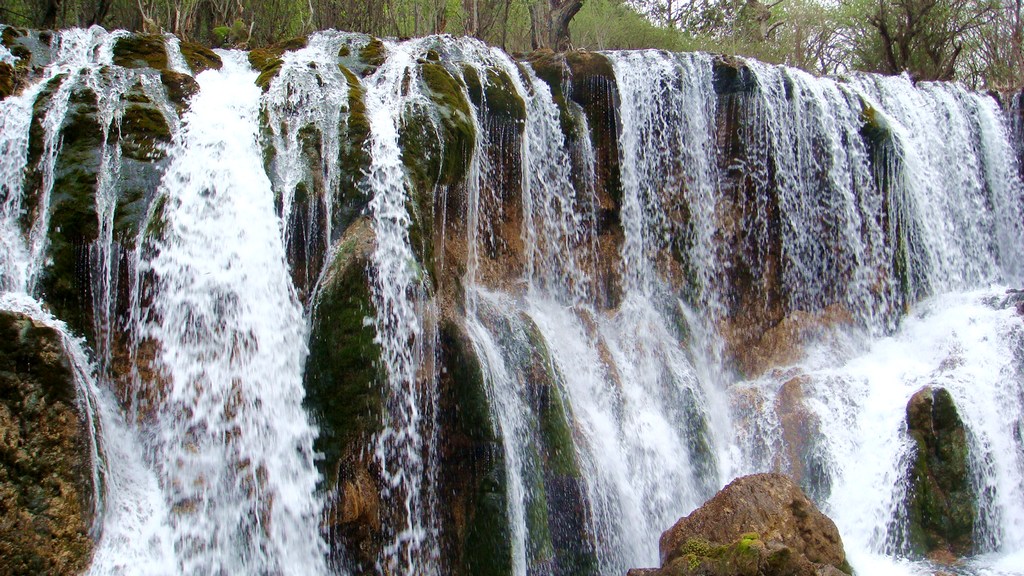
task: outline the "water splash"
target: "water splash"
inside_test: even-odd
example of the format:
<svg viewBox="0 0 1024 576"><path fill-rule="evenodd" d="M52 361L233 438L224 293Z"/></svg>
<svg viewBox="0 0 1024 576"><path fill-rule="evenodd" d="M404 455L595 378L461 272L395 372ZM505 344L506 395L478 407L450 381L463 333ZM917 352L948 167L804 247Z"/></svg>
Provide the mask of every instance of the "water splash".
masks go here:
<svg viewBox="0 0 1024 576"><path fill-rule="evenodd" d="M158 399L152 415L152 456L171 515L179 571L186 573L325 573L326 548L317 528L322 504L315 496L318 475L313 464L314 431L302 408L302 365L306 354L305 323L289 277L270 183L263 171L257 137L260 91L243 53L224 52L224 69L199 74L200 91L193 99L162 182L161 193L166 197L163 232L156 241L155 258L142 264L153 279L154 298L141 333L159 343L154 375L144 385Z"/></svg>
<svg viewBox="0 0 1024 576"><path fill-rule="evenodd" d="M365 80L365 99L371 134L368 145L371 160L367 184L373 195L369 207L376 239L373 261L372 298L375 310L376 341L381 348L381 362L387 377L387 396L384 427L377 440L376 455L384 477L383 497L393 499L403 516L404 526L396 528L380 561L388 573L436 573L437 550L432 533L432 513L423 507L426 475L423 398L433 393L431 381L426 391L421 388L419 369L429 343L424 330L421 279L409 238L410 216L406 208L410 185L402 163L399 132L403 116L411 107L428 106L427 98L420 90L422 81L416 59L426 52L430 39L419 39L403 43L385 42L389 57L374 74Z"/></svg>
<svg viewBox="0 0 1024 576"><path fill-rule="evenodd" d="M92 464L93 510L92 534L96 541L88 574L99 576L134 574L142 576L168 576L175 573L174 552L169 529L169 511L163 499L155 473L143 460L141 446L138 439L124 421L117 400L96 378L96 370L87 353L84 339L71 335L65 324L44 310L39 302L24 294L8 292L0 295L0 309L20 313L59 332L65 354L70 362L80 410L88 436Z"/></svg>

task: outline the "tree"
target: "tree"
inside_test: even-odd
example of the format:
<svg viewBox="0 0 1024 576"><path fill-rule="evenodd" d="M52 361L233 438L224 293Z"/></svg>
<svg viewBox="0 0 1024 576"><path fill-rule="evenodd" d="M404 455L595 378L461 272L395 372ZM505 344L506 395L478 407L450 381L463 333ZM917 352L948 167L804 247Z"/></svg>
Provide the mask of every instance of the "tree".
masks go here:
<svg viewBox="0 0 1024 576"><path fill-rule="evenodd" d="M583 6L583 0L538 0L530 6L531 26L531 40L533 49L550 48L560 52L569 49L571 45L569 25L572 19Z"/></svg>
<svg viewBox="0 0 1024 576"><path fill-rule="evenodd" d="M1016 90L1024 86L1024 0L1004 0L997 10L990 24L981 30L978 50L969 59L966 66L970 81L977 86L983 83L991 88L1005 90Z"/></svg>
<svg viewBox="0 0 1024 576"><path fill-rule="evenodd" d="M888 74L910 73L915 80L952 80L956 78L961 57L977 45L982 32L995 17L998 6L995 0L869 0L858 4L854 11L863 15L863 25L855 39L856 63L868 70Z"/></svg>

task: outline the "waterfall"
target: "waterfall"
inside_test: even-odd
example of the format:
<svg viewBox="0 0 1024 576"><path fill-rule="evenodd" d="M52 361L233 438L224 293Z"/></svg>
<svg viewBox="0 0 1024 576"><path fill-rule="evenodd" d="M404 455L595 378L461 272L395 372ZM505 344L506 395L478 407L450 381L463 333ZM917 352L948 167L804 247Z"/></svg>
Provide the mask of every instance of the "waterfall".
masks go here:
<svg viewBox="0 0 1024 576"><path fill-rule="evenodd" d="M372 196L369 207L376 236L372 290L373 302L376 310L375 325L388 387L387 406L384 427L377 441L376 455L386 481L384 496L402 504L396 507L404 516L404 526L396 527L382 561L387 571L430 574L436 571L430 511L425 509L424 482L426 475L423 399L433 393L430 374L423 391L418 372L431 346L422 320L424 306L418 293L421 280L409 236L410 217L406 207L407 198L413 191L403 168L399 132L404 113L409 109L426 105L426 96L419 91L422 80L417 78L416 58L426 50L423 40L404 43L387 43L388 59L367 81L366 105L370 128L369 146L371 161L368 178Z"/></svg>
<svg viewBox="0 0 1024 576"><path fill-rule="evenodd" d="M325 548L316 523L321 507L314 490L318 477L313 465L312 443L315 432L302 409L301 373L306 347L302 311L286 270L281 224L275 213L271 185L263 171L256 130L261 93L243 53L223 53L224 69L199 75L200 92L193 100L160 190L167 199L162 237L156 241L156 257L144 264L153 277L154 297L143 333L159 343L154 378L144 383L147 393L159 399L154 409L153 456L171 512L180 571L191 573L280 573L295 570L314 575L325 571Z"/></svg>
<svg viewBox="0 0 1024 576"><path fill-rule="evenodd" d="M522 61L472 39L437 36L400 41L332 31L257 52L217 51L224 67L193 74L195 46L170 36L144 37L162 51L159 65L118 54L118 44L134 35L95 28L57 33L21 91L0 101L0 309L21 313L60 332L90 437L95 504L91 574L330 574L352 565L380 574L450 574L478 570L480 545L497 571L526 575L611 574L659 564L659 535L738 475L771 470L790 473L836 523L859 573L926 574L936 567L911 549L908 504L916 445L907 428L907 402L923 386L948 390L967 431L971 488L978 496L972 553L956 571L974 576L1021 573L1024 542L1024 333L1018 289L1024 277L1024 185L1021 181L1019 94L1005 105L957 85L861 74L827 79L751 60L653 51L534 54ZM319 354L360 385L328 378L311 403L306 378ZM133 144L141 109L159 128ZM360 407L314 424L312 413L352 404ZM320 302L326 286L341 277L335 301ZM0 62L17 63L19 51L2 48ZM342 336L317 340L324 325Z"/></svg>

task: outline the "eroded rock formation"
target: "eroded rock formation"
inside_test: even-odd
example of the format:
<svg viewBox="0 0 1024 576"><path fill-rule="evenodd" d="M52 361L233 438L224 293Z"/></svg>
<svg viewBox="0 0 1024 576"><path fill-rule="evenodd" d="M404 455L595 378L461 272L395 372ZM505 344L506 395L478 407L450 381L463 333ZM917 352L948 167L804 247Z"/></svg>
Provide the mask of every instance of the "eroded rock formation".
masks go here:
<svg viewBox="0 0 1024 576"><path fill-rule="evenodd" d="M659 545L662 566L658 569L631 570L629 576L826 576L852 573L846 559L842 541L834 523L819 510L788 477L778 474L757 474L736 479L705 504L663 533Z"/></svg>

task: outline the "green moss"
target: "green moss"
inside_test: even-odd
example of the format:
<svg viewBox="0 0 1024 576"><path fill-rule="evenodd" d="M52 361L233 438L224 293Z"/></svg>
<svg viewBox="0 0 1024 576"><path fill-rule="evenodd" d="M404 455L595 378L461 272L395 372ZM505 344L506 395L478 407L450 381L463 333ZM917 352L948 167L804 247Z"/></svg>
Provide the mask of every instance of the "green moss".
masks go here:
<svg viewBox="0 0 1024 576"><path fill-rule="evenodd" d="M539 420L543 454L546 464L544 468L554 475L576 478L581 477L567 411L563 401L560 386L560 375L550 356L549 350L538 326L524 313L520 318L523 324L532 352L530 373L537 390L536 396L538 400L536 408Z"/></svg>
<svg viewBox="0 0 1024 576"><path fill-rule="evenodd" d="M299 50L306 47L308 42L307 37L298 37L273 44L265 47L252 50L248 53L248 59L253 68L258 71L262 71L279 59L285 52Z"/></svg>
<svg viewBox="0 0 1024 576"><path fill-rule="evenodd" d="M470 101L478 108L484 107L483 92L483 86L478 71L472 65L464 64L462 67L462 75L464 84L465 84Z"/></svg>
<svg viewBox="0 0 1024 576"><path fill-rule="evenodd" d="M498 430L492 422L490 405L482 368L464 328L447 318L441 325L439 333L444 369L442 373L443 397L447 407L442 413L445 444L456 453L446 465L457 477L446 476L441 480L448 485L455 496L453 504L457 515L465 519L455 523L465 527L456 535L461 569L452 573L497 576L506 576L512 573L511 535L508 522L506 474L504 453Z"/></svg>
<svg viewBox="0 0 1024 576"><path fill-rule="evenodd" d="M324 459L318 463L322 473L329 474L345 456L356 453L365 442L380 429L383 421L384 393L380 386L381 372L379 346L374 342L375 332L373 324L365 319L375 316L366 275L369 223L355 224L341 243L324 284L315 298L305 380L306 394L305 403L321 428L315 446L317 451L324 454Z"/></svg>
<svg viewBox="0 0 1024 576"><path fill-rule="evenodd" d="M167 224L166 213L168 198L164 194L155 199L150 209L145 225L145 232L143 242L151 245L155 242L163 238L165 233Z"/></svg>
<svg viewBox="0 0 1024 576"><path fill-rule="evenodd" d="M189 100L199 91L199 86L193 77L186 74L165 70L160 75L162 83L165 87L167 94L169 100L174 103L179 114L182 114L186 108Z"/></svg>
<svg viewBox="0 0 1024 576"><path fill-rule="evenodd" d="M147 67L162 70L168 68L168 59L164 39L161 35L135 34L118 39L113 48L113 61L116 65L128 68L143 68Z"/></svg>
<svg viewBox="0 0 1024 576"><path fill-rule="evenodd" d="M224 46L227 42L232 29L228 26L219 26L213 28L212 32L216 46Z"/></svg>
<svg viewBox="0 0 1024 576"><path fill-rule="evenodd" d="M497 442L498 436L491 420L490 405L486 390L482 368L466 336L449 320L442 325L440 334L442 345L446 353L446 369L451 371L452 393L455 400L455 409L460 433L478 442Z"/></svg>
<svg viewBox="0 0 1024 576"><path fill-rule="evenodd" d="M283 64L283 60L279 58L275 58L268 63L262 70L255 82L257 86L261 87L263 91L267 91L272 81L278 74Z"/></svg>
<svg viewBox="0 0 1024 576"><path fill-rule="evenodd" d="M114 217L114 235L123 244L127 244L133 247L140 227L147 211L148 204L146 190L136 189L123 190L119 195Z"/></svg>
<svg viewBox="0 0 1024 576"><path fill-rule="evenodd" d="M184 41L180 43L180 50L184 58L194 74L197 75L204 71L209 69L220 70L223 64L219 55L204 46L191 42Z"/></svg>
<svg viewBox="0 0 1024 576"><path fill-rule="evenodd" d="M774 574L778 572L763 572L761 568L765 547L757 534L745 534L738 541L725 545L714 544L700 537L689 539L680 546L680 555L670 566L670 573L682 575L733 576L757 576L763 573ZM776 554L775 563L781 566L792 558L792 553ZM780 573L787 574L791 571L784 570Z"/></svg>
<svg viewBox="0 0 1024 576"><path fill-rule="evenodd" d="M249 52L248 57L250 63L254 69L260 72L256 84L266 91L272 81L280 71L283 61L280 57L286 52L306 48L308 38L300 37L281 42L262 48L255 49Z"/></svg>
<svg viewBox="0 0 1024 576"><path fill-rule="evenodd" d="M434 105L414 107L407 110L400 128L400 143L403 163L409 175L412 187L408 209L412 218L410 238L419 262L432 279L436 278L433 267L433 203L435 187L449 186L465 180L474 144L475 132L469 107L461 85L441 64L427 63L420 66L423 89Z"/></svg>
<svg viewBox="0 0 1024 576"><path fill-rule="evenodd" d="M121 147L123 154L127 157L143 161L162 158L165 154L163 147L171 142L172 133L161 111L154 106L136 104L126 107L121 122Z"/></svg>
<svg viewBox="0 0 1024 576"><path fill-rule="evenodd" d="M366 68L362 71L364 76L370 74L386 61L387 55L387 50L383 42L377 38L372 38L359 50L359 58Z"/></svg>
<svg viewBox="0 0 1024 576"><path fill-rule="evenodd" d="M512 80L504 70L488 68L486 72L486 81L484 85L484 95L488 111L492 114L512 120L518 123L525 123L526 115L525 103L518 93Z"/></svg>
<svg viewBox="0 0 1024 576"><path fill-rule="evenodd" d="M357 77L347 68L339 64L339 68L348 81L349 92L348 99L348 114L341 117L339 131L342 136L339 159L339 196L335 206L335 213L331 215L334 229L344 229L363 208L368 200L363 187L366 172L370 164L367 144L370 134L369 120L366 111L364 90Z"/></svg>
<svg viewBox="0 0 1024 576"><path fill-rule="evenodd" d="M463 563L466 569L465 573L477 576L507 576L513 574L511 542L512 538L508 521L506 476L504 459L494 458L485 476L479 484L468 521L467 532L463 549Z"/></svg>
<svg viewBox="0 0 1024 576"><path fill-rule="evenodd" d="M542 565L550 561L554 557L555 553L549 524L550 512L548 505L546 488L542 474L537 473L531 482L532 486L527 495L526 512L526 523L528 534L528 551L530 564L534 566Z"/></svg>
<svg viewBox="0 0 1024 576"><path fill-rule="evenodd" d="M936 549L946 549L958 554L968 554L974 549L973 536L978 496L972 486L970 475L970 460L965 430L949 391L942 389L926 389L914 395L908 407L908 429L917 446L910 474L911 489L908 498L908 526L911 551L922 556Z"/></svg>
<svg viewBox="0 0 1024 576"><path fill-rule="evenodd" d="M88 335L92 328L91 268L88 264L89 248L98 236L98 226L95 208L95 194L97 185L103 131L98 122L96 95L87 89L73 93L61 132L62 145L54 167L54 181L50 196L50 226L48 234L48 265L44 268L39 284L45 299L55 314L81 335Z"/></svg>

